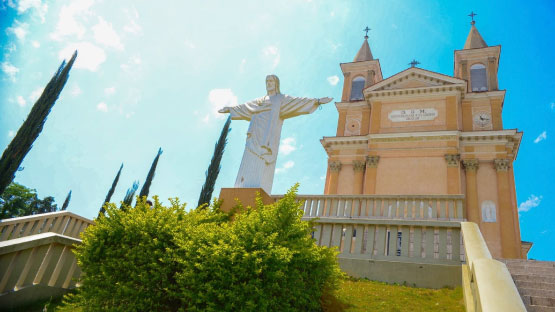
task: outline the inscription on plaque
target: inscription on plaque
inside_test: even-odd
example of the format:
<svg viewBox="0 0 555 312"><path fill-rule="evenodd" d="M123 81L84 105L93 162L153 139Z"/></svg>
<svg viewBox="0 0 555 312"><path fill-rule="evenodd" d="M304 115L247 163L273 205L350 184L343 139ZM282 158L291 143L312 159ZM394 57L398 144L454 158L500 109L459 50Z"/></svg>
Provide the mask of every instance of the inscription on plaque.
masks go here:
<svg viewBox="0 0 555 312"><path fill-rule="evenodd" d="M393 122L421 121L434 120L438 115L437 109L432 108L425 108L421 109L416 109L394 110L388 114L388 118Z"/></svg>

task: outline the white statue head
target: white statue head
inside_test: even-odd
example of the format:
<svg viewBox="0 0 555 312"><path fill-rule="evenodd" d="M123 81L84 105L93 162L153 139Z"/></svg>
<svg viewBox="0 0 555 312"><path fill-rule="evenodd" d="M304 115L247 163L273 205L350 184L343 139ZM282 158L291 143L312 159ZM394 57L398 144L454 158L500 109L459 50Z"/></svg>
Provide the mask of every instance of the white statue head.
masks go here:
<svg viewBox="0 0 555 312"><path fill-rule="evenodd" d="M275 75L268 75L266 78L266 87L268 95L280 94L280 85L279 78Z"/></svg>

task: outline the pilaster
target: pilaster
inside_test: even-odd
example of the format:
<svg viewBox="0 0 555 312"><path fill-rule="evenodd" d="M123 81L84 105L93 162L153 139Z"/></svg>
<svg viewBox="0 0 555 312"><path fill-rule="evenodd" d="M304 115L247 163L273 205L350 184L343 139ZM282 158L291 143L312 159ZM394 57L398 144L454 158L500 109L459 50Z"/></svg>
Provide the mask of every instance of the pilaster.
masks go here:
<svg viewBox="0 0 555 312"><path fill-rule="evenodd" d="M353 185L353 194L362 194L363 190L362 188L363 186L364 174L366 165L365 161L354 160L353 163L354 178Z"/></svg>
<svg viewBox="0 0 555 312"><path fill-rule="evenodd" d="M380 156L367 156L366 161L365 181L364 184L364 194L375 194L376 180L377 172L377 168Z"/></svg>
<svg viewBox="0 0 555 312"><path fill-rule="evenodd" d="M337 194L339 173L342 167L341 162L337 161L333 161L329 163L330 176L329 185L329 194Z"/></svg>
<svg viewBox="0 0 555 312"><path fill-rule="evenodd" d="M476 159L468 159L462 161L466 174L466 217L468 221L473 222L480 224L480 213L478 205L477 178L476 174L479 167L479 161Z"/></svg>
<svg viewBox="0 0 555 312"><path fill-rule="evenodd" d="M460 158L460 154L445 154L445 159L447 163L447 194L460 194L460 163L459 165Z"/></svg>
<svg viewBox="0 0 555 312"><path fill-rule="evenodd" d="M494 167L497 173L497 178L498 200L501 237L502 257L505 258L521 258L520 244L517 244L516 231L514 224L514 218L513 205L511 205L511 196L509 178L508 173L511 163L510 159L494 159Z"/></svg>

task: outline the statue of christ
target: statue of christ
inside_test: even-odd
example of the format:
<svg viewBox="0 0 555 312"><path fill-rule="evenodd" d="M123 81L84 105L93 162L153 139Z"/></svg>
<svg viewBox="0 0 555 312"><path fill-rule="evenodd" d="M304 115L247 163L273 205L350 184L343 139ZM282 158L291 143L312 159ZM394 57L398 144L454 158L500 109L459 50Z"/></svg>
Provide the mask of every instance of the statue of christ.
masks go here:
<svg viewBox="0 0 555 312"><path fill-rule="evenodd" d="M283 121L293 117L314 112L319 105L330 102L332 98L327 97L314 99L310 98L294 97L281 94L279 87L279 78L274 75L267 75L266 80L267 95L249 102L232 107L225 107L218 111L222 113L230 113L232 120L246 120L250 122L247 134L245 149L235 184L235 188L261 188L269 194L271 193Z"/></svg>

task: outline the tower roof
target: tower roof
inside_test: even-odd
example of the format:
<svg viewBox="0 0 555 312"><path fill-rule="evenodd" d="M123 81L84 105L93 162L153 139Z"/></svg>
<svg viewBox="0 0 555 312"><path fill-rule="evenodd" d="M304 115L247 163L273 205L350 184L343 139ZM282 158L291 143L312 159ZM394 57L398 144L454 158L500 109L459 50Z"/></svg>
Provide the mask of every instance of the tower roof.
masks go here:
<svg viewBox="0 0 555 312"><path fill-rule="evenodd" d="M474 24L472 24L470 31L468 35L463 49L467 49L482 48L488 47L488 46L478 31Z"/></svg>
<svg viewBox="0 0 555 312"><path fill-rule="evenodd" d="M368 42L367 38L369 37L365 36L364 42L356 55L353 62L356 62L373 60L373 58Z"/></svg>

